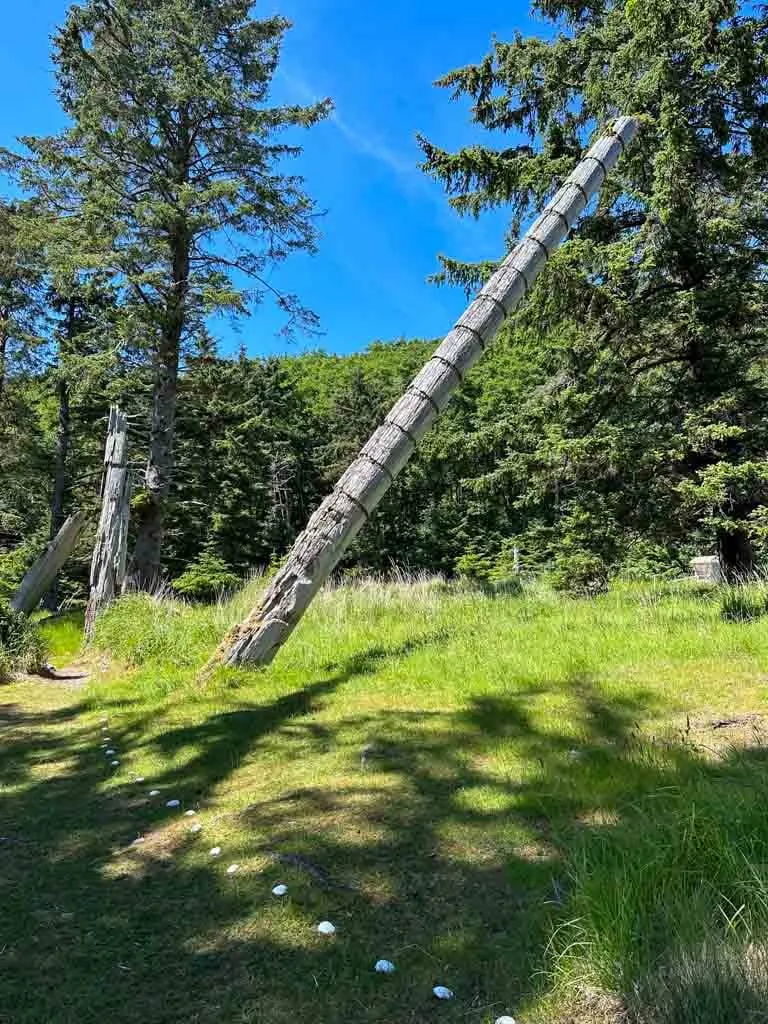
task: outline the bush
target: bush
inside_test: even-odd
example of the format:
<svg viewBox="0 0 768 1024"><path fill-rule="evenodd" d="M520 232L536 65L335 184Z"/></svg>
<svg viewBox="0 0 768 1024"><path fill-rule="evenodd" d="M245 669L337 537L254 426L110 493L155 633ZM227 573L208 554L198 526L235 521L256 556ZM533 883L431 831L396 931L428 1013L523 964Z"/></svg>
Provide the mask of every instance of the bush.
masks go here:
<svg viewBox="0 0 768 1024"><path fill-rule="evenodd" d="M734 622L746 622L755 620L768 613L768 594L762 587L732 586L726 588L721 599L721 616L723 620Z"/></svg>
<svg viewBox="0 0 768 1024"><path fill-rule="evenodd" d="M580 551L576 552L561 553L556 556L554 569L549 576L549 581L553 589L581 597L593 597L608 590L608 568L601 557L590 552Z"/></svg>
<svg viewBox="0 0 768 1024"><path fill-rule="evenodd" d="M620 574L623 579L640 581L652 579L676 579L686 574L687 568L686 559L662 545L637 537L628 547L621 563Z"/></svg>
<svg viewBox="0 0 768 1024"><path fill-rule="evenodd" d="M494 557L486 556L471 552L465 553L455 562L455 570L462 581L488 592L518 593L522 590L522 585L515 562L513 547L505 542L499 554Z"/></svg>
<svg viewBox="0 0 768 1024"><path fill-rule="evenodd" d="M16 591L26 571L33 559L33 553L31 545L22 545L7 553L0 554L0 602L10 600Z"/></svg>
<svg viewBox="0 0 768 1024"><path fill-rule="evenodd" d="M456 573L461 580L476 586L486 587L490 581L490 575L493 568L493 559L474 552L467 552L456 560L454 567Z"/></svg>
<svg viewBox="0 0 768 1024"><path fill-rule="evenodd" d="M224 592L232 590L239 585L240 579L221 558L209 552L204 552L197 561L191 564L173 583L173 589L178 593L190 599L202 601L213 601Z"/></svg>
<svg viewBox="0 0 768 1024"><path fill-rule="evenodd" d="M36 625L23 615L14 611L6 604L0 602L0 679L6 679L15 671L33 671L39 669L45 662L46 646Z"/></svg>
<svg viewBox="0 0 768 1024"><path fill-rule="evenodd" d="M507 594L516 594L522 592L522 583L519 570L519 555L515 541L508 540L503 542L500 552L494 560L488 578L494 590L503 592Z"/></svg>

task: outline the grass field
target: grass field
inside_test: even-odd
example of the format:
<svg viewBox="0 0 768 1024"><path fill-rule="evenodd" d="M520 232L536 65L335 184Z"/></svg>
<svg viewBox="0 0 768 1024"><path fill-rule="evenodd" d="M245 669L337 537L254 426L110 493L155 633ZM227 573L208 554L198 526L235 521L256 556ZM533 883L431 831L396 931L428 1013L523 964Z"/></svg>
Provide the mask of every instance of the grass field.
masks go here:
<svg viewBox="0 0 768 1024"><path fill-rule="evenodd" d="M410 585L370 585L325 592L274 665L262 672L223 672L202 684L197 673L225 629L253 599L257 584L225 606L198 608L144 598L125 599L101 620L89 680L20 681L2 688L0 891L0 1021L36 1024L100 1021L361 1024L488 1023L507 1013L520 1024L672 1024L768 1021L768 750L764 715L768 684L768 620L723 622L718 592L685 585L625 586L593 601L573 601L534 587L518 597L494 597L426 582ZM71 619L45 625L58 665L78 661L79 632ZM431 993L437 983L452 988L456 998L441 1003ZM395 961L394 976L372 971L379 957ZM336 924L333 938L315 932L323 918ZM270 894L278 881L289 887L283 899Z"/></svg>

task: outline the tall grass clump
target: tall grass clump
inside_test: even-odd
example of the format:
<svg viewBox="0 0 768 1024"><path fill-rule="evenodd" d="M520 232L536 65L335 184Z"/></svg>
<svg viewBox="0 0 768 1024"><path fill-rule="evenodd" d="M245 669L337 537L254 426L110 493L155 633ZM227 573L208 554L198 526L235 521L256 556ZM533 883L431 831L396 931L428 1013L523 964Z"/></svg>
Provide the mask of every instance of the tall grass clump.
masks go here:
<svg viewBox="0 0 768 1024"><path fill-rule="evenodd" d="M571 890L567 921L553 939L557 987L619 993L640 1024L721 1024L725 1019L767 1021L768 1016L751 1016L758 1006L768 1015L768 975L765 971L768 934L768 782L761 753L744 751L716 763L681 755L677 768L665 774L665 785L625 807L615 823L582 830L576 839L570 864Z"/></svg>
<svg viewBox="0 0 768 1024"><path fill-rule="evenodd" d="M36 625L24 615L14 611L6 604L0 602L0 681L5 681L16 671L28 672L35 671L44 665L47 652L45 643Z"/></svg>
<svg viewBox="0 0 768 1024"><path fill-rule="evenodd" d="M639 1024L716 1024L737 1020L746 1024L764 1024L768 1019L768 950L766 946L749 942L722 941L717 943L705 940L698 949L681 950L649 978L639 984L635 1002L647 1008L638 1012Z"/></svg>
<svg viewBox="0 0 768 1024"><path fill-rule="evenodd" d="M764 584L739 584L725 588L721 600L721 615L723 620L731 622L744 622L753 621L768 613L768 590Z"/></svg>
<svg viewBox="0 0 768 1024"><path fill-rule="evenodd" d="M194 666L200 663L220 638L220 629L215 605L190 605L182 601L142 594L127 595L116 602L98 618L95 631L94 645L124 664L139 667L154 662L181 668Z"/></svg>

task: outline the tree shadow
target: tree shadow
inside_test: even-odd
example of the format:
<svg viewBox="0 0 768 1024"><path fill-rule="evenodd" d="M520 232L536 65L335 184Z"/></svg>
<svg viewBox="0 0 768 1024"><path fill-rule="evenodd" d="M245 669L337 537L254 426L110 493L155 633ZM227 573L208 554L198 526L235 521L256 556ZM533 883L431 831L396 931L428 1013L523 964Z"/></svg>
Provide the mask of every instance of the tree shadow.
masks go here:
<svg viewBox="0 0 768 1024"><path fill-rule="evenodd" d="M649 695L636 690L607 703L598 684L582 674L562 683L578 711L567 719L542 719L533 709L550 691L540 680L514 680L514 693L470 697L462 707L418 711L349 700L345 685L447 637L438 631L407 644L363 650L298 691L208 714L199 725L171 727L146 740L150 717L133 713L127 726L109 730L123 749L146 743L165 760L187 760L158 774L150 783L201 805L201 837L134 785L108 785L96 715L84 702L31 715L8 708L0 768L4 788L0 853L2 885L0 1007L14 1008L7 1020L27 1024L109 1018L112 1022L287 1022L306 1018L324 1024L420 1024L492 1021L506 1010L527 1024L524 1007L546 986L547 949L554 932L572 915L570 862L578 848L599 874L595 884L618 884L618 866L597 855L609 842L633 858L632 807L662 792L684 791L689 777L704 777L713 794L707 805L713 827L727 829L734 795L749 786L743 760L709 761L689 744L646 757L636 724L647 715ZM207 816L221 784L233 785L244 762L251 764L240 812ZM223 863L206 856L221 834L226 858L241 861L242 871L228 878ZM375 975L371 965L382 956L398 963L394 979ZM330 941L317 937L313 925L323 918L335 922L339 933ZM441 1004L430 994L437 982L453 988L457 999ZM270 895L277 880L290 885L286 901ZM661 943L654 956L678 955ZM259 773L278 775L262 787ZM138 832L146 833L144 844L131 845Z"/></svg>

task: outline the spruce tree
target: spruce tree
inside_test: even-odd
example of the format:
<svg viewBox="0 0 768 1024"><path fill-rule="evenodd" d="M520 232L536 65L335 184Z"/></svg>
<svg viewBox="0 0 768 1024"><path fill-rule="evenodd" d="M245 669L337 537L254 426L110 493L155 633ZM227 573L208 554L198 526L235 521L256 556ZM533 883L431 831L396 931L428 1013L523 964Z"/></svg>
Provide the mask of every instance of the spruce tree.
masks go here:
<svg viewBox="0 0 768 1024"><path fill-rule="evenodd" d="M150 586L160 572L164 522L173 471L173 446L180 358L185 344L201 330L208 316L219 311L241 314L270 292L291 323L312 327L316 321L295 296L276 293L264 276L267 269L297 250L313 250L317 236L314 205L305 192L301 178L284 173L279 165L301 149L279 137L287 129L312 126L329 113L329 101L304 107L269 105L269 92L288 22L281 17L253 18L251 0L85 0L72 6L53 43L59 99L72 124L56 138L23 140L37 160L51 172L70 178L85 223L92 226L95 249L109 239L108 251L94 257L109 268L122 291L126 322L152 362L154 383L146 487L134 505L139 527L131 572L137 585Z"/></svg>
<svg viewBox="0 0 768 1024"><path fill-rule="evenodd" d="M472 101L473 120L490 133L489 142L450 153L422 138L426 171L443 183L457 212L474 217L496 207L510 208L509 243L526 220L557 187L594 132L619 113L641 116L642 134L581 226L578 238L556 255L517 322L516 343L530 346L543 374L527 397L527 423L540 422L539 434L526 428L519 402L508 414L510 450L506 468L513 498L530 511L545 495L544 519L561 537L571 529L600 547L612 533L614 517L627 528L698 537L702 544L716 543L731 574L751 568L750 518L768 502L765 352L768 152L768 7L724 0L536 0L533 11L553 24L555 35L498 40L480 63L450 72L439 84ZM445 257L439 278L475 287L492 264L466 265Z"/></svg>
<svg viewBox="0 0 768 1024"><path fill-rule="evenodd" d="M42 345L40 322L45 306L43 293L45 288L43 267L40 249L30 238L30 227L37 217L31 202L4 202L0 200L0 403L2 400L8 378L19 368L29 368Z"/></svg>

